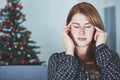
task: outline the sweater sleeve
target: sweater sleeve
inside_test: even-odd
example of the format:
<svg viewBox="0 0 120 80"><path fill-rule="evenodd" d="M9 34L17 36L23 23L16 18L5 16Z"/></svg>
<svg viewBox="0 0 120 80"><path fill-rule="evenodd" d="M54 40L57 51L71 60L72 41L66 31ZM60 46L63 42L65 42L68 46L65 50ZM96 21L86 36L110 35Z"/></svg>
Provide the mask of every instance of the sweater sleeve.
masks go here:
<svg viewBox="0 0 120 80"><path fill-rule="evenodd" d="M61 55L57 53L56 53L52 55L49 60L48 67L48 80L75 80L76 72L76 62L74 56L68 55L59 56Z"/></svg>
<svg viewBox="0 0 120 80"><path fill-rule="evenodd" d="M98 46L96 50L96 61L98 66L101 70L101 75L102 73L101 78L100 80L120 80L120 59L118 55L116 55L118 54L109 49L107 45L103 44L102 44Z"/></svg>

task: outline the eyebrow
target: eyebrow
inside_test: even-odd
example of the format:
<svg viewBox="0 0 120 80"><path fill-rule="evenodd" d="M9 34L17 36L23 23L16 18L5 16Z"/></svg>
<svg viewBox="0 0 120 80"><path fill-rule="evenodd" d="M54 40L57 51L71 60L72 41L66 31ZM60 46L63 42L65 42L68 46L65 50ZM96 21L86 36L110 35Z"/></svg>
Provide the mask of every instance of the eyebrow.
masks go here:
<svg viewBox="0 0 120 80"><path fill-rule="evenodd" d="M81 25L79 23L73 22L72 24ZM87 23L85 23L85 25L90 24L92 23L89 22Z"/></svg>

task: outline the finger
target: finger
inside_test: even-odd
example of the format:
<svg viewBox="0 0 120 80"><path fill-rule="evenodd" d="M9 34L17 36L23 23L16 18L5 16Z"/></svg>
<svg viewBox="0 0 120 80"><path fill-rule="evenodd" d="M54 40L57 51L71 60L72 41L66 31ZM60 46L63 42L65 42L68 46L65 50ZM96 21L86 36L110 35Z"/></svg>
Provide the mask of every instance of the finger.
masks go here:
<svg viewBox="0 0 120 80"><path fill-rule="evenodd" d="M94 39L96 42L97 38L98 34L96 33L95 32Z"/></svg>
<svg viewBox="0 0 120 80"><path fill-rule="evenodd" d="M98 31L103 31L97 27L94 28Z"/></svg>
<svg viewBox="0 0 120 80"><path fill-rule="evenodd" d="M68 34L68 33L70 30L70 28L68 27L66 27L62 29L62 34Z"/></svg>

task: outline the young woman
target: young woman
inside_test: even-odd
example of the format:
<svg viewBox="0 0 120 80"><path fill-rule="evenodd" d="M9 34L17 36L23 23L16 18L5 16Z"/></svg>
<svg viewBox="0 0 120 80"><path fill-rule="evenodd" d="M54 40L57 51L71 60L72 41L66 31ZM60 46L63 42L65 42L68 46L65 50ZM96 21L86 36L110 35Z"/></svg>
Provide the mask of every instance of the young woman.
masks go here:
<svg viewBox="0 0 120 80"><path fill-rule="evenodd" d="M66 49L66 51L60 53L56 53L51 56L49 60L48 69L48 80L120 80L120 59L118 55L111 50L110 50L106 44L107 38L107 34L104 30L104 26L99 14L95 7L91 4L90 3L82 2L83 3L79 3L72 7L71 11L69 13L67 20L67 26L63 29L62 34L63 39Z"/></svg>

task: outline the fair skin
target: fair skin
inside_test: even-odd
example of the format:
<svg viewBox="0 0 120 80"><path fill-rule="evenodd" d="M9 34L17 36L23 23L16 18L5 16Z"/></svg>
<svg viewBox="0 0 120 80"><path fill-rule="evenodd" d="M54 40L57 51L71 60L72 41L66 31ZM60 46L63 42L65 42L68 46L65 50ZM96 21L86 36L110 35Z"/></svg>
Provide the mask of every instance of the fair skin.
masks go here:
<svg viewBox="0 0 120 80"><path fill-rule="evenodd" d="M74 52L76 48L76 50L78 55L83 61L87 60L87 50L89 46L89 45L93 39L96 41L96 47L100 45L101 44L106 44L107 38L107 33L97 27L92 25L89 21L87 17L85 15L78 13L76 13L72 18L71 22L63 29L62 34L63 39L66 49L66 55L70 55L74 56ZM71 34L71 36L69 36L69 31ZM96 31L94 35L94 33L95 29Z"/></svg>

